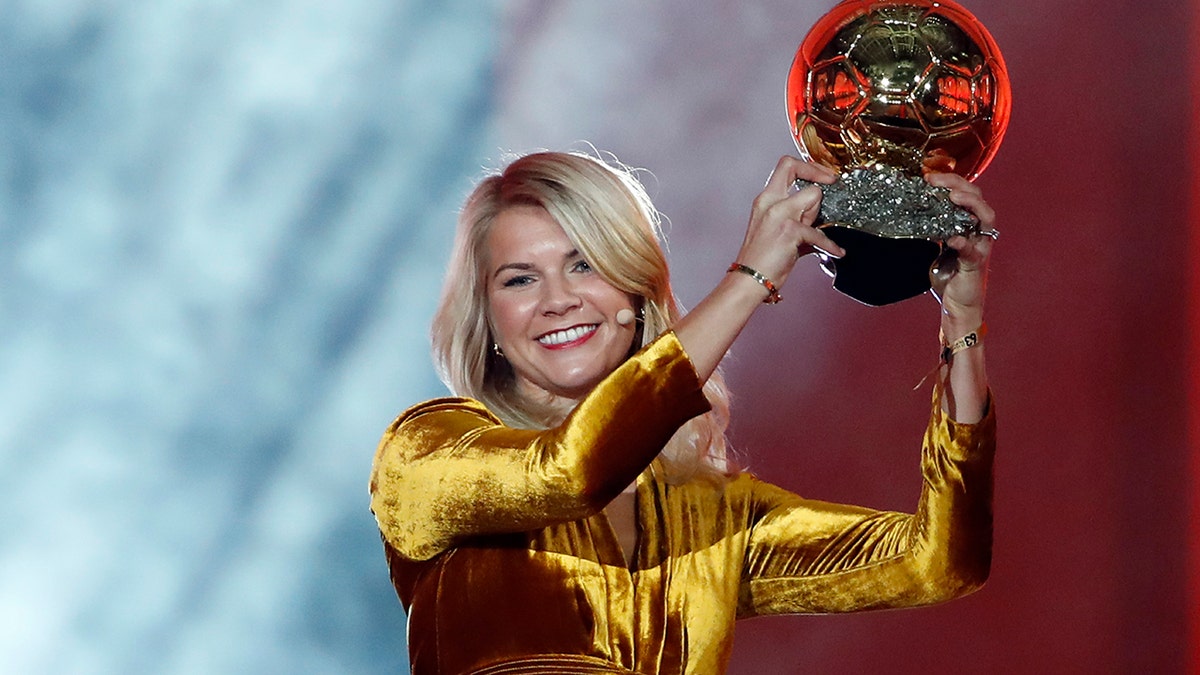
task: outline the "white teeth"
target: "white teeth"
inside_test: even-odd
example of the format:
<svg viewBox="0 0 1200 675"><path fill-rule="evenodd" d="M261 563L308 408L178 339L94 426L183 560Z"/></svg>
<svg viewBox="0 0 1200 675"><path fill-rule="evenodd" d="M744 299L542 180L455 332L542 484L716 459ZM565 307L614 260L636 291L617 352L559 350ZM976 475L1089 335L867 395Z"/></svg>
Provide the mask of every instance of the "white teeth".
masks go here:
<svg viewBox="0 0 1200 675"><path fill-rule="evenodd" d="M578 326L563 330L550 333L538 338L538 342L544 345L555 345L562 344L574 341L596 330L597 325L590 325L586 326Z"/></svg>

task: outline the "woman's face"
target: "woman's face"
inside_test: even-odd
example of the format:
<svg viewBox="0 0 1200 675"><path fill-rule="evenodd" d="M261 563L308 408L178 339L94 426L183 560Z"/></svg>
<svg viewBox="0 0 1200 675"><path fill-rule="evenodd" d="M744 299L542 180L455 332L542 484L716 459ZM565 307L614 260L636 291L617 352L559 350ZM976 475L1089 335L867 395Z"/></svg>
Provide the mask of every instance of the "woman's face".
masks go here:
<svg viewBox="0 0 1200 675"><path fill-rule="evenodd" d="M635 333L635 324L620 325L615 318L620 309L633 309L632 297L612 286L590 266L554 219L541 207L520 206L507 208L496 217L487 240L487 289L490 327L505 359L512 365L521 392L538 399L552 397L577 401L626 359Z"/></svg>

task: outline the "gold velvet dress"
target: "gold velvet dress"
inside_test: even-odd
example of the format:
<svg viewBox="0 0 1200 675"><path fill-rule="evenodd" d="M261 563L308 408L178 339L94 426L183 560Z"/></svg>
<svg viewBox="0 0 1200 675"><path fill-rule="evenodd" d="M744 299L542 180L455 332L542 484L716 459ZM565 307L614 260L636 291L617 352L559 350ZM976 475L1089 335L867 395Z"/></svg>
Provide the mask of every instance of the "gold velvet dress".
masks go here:
<svg viewBox="0 0 1200 675"><path fill-rule="evenodd" d="M977 425L958 424L946 418L935 403L920 459L924 486L914 515L811 501L742 473L722 485L702 481L673 485L662 480L654 458L681 423L709 409L693 367L672 332L665 334L606 378L560 426L543 432L508 428L477 401L451 398L426 402L403 413L386 432L376 454L370 488L393 583L407 613L410 666L417 675L476 673L722 673L731 651L734 619L765 614L838 612L928 604L960 596L983 584L990 565L992 464L995 422L992 411ZM635 479L638 541L630 566L602 507Z"/></svg>

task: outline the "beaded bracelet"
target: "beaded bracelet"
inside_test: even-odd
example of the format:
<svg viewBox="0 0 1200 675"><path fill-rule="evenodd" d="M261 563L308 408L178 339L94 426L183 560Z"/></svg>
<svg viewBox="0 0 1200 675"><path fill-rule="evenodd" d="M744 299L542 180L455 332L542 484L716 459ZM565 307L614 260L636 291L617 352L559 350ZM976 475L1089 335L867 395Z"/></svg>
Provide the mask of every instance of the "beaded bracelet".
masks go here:
<svg viewBox="0 0 1200 675"><path fill-rule="evenodd" d="M772 281L756 270L740 263L735 262L728 268L727 273L734 272L738 272L746 274L765 287L768 292L768 296L762 301L766 304L776 304L782 300L782 296L779 294L778 289Z"/></svg>

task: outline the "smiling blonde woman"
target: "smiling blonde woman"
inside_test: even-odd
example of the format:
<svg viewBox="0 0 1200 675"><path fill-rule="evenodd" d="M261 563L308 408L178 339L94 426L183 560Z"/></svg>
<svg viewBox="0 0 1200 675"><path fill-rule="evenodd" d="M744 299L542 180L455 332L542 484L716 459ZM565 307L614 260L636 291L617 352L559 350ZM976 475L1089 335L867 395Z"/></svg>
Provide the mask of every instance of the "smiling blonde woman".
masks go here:
<svg viewBox="0 0 1200 675"><path fill-rule="evenodd" d="M921 497L912 515L804 499L733 468L724 451L729 399L717 366L756 309L776 302L797 259L818 249L837 258L848 254L814 227L820 189L791 190L797 179L830 184L837 177L816 165L784 156L752 207L746 237L726 275L692 312L682 316L672 292L656 212L637 180L623 168L583 154L546 152L523 156L480 183L466 202L433 331L435 362L455 397L434 400L409 408L387 429L376 454L369 491L394 585L407 613L410 662L413 673L720 673L728 662L735 618L765 614L850 611L937 603L973 591L987 578L991 547L991 483L995 420L987 387L981 343L986 266L993 239L980 235L950 239L958 271L938 278L942 332L951 339L938 375L920 463ZM984 233L993 230L994 214L976 187L954 175L934 174L927 178L976 216Z"/></svg>

